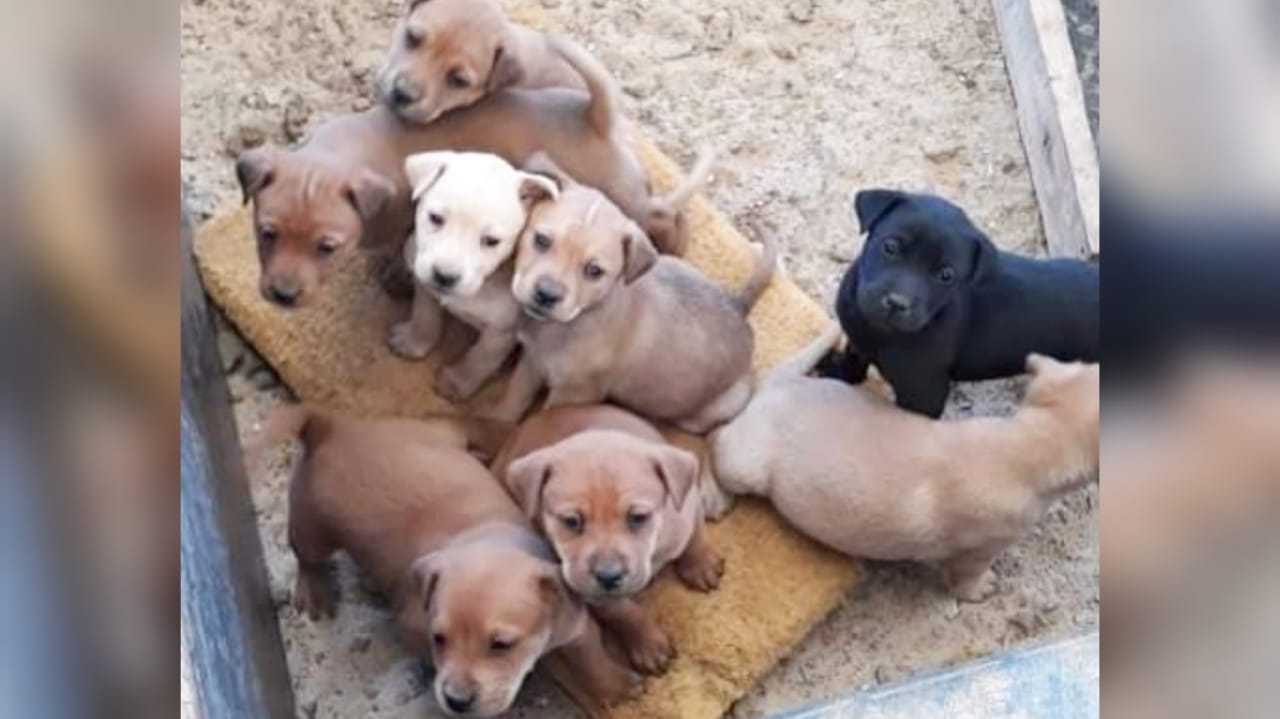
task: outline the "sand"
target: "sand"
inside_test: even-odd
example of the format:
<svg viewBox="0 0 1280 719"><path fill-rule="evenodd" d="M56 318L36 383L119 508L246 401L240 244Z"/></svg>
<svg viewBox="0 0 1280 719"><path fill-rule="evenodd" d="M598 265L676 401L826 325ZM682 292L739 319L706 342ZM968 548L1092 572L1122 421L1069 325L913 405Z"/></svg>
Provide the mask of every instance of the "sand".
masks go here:
<svg viewBox="0 0 1280 719"><path fill-rule="evenodd" d="M627 111L666 152L686 163L704 145L722 151L708 197L734 219L761 214L783 241L786 269L812 297L829 307L844 266L858 251L857 225L849 204L854 190L877 185L937 191L961 203L1002 247L1039 252L1043 243L989 0L870 0L763 2L756 0L540 0L549 22L586 44L610 67L624 87ZM1009 647L1090 630L1098 625L1097 493L1094 489L1071 496L1035 532L996 562L1002 591L982 605L956 604L939 589L931 572L914 566L875 567L869 580L732 713L738 717L757 716ZM207 3L190 0L182 6L183 180L197 220L238 198L232 163L236 152L261 141L290 143L329 114L367 106L368 87L403 1L265 0ZM385 613L358 585L349 567L342 573L348 596L338 623L312 625L282 607L281 620L302 716L423 716L430 704L415 664L393 648ZM284 540L283 459L254 475L254 490L274 597L284 604L295 569ZM251 433L265 408L280 398L267 371L241 356L231 336L224 339L242 432ZM1007 412L1017 398L1017 382L962 386L950 410L954 414ZM513 716L535 718L573 716L566 699L547 681L534 681ZM362 686L355 678L375 672L389 677L383 686ZM337 654L359 657L359 666L333 661Z"/></svg>

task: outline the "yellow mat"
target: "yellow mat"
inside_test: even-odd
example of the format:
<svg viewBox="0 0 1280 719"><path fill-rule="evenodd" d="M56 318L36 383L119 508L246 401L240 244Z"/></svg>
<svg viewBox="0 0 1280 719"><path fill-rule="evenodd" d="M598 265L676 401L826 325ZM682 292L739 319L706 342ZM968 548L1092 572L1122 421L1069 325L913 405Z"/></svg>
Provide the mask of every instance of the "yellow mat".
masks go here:
<svg viewBox="0 0 1280 719"><path fill-rule="evenodd" d="M756 502L745 502L711 530L712 540L728 561L722 588L706 596L684 589L667 571L643 599L675 641L679 656L667 675L650 680L642 698L602 714L609 719L716 719L749 690L831 610L858 579L851 561L820 548L784 526L771 508ZM205 286L215 302L301 399L369 414L418 415L428 411L449 411L453 408L431 393L433 374L443 355L457 354L461 332L449 331L444 352L437 351L428 362L406 362L389 353L385 340L389 324L407 312L407 306L393 304L375 282L365 262L358 259L341 268L317 304L291 313L270 306L257 293L258 268L247 210L236 208L214 217L198 230L194 246ZM750 318L756 333L755 368L767 368L796 351L829 325L825 313L790 281L780 276L761 298ZM686 258L722 284L737 287L744 281L755 258L745 239L700 195L689 205L692 241ZM679 177L675 164L643 139L638 147L656 188L665 192ZM477 401L491 400L501 383L493 383Z"/></svg>

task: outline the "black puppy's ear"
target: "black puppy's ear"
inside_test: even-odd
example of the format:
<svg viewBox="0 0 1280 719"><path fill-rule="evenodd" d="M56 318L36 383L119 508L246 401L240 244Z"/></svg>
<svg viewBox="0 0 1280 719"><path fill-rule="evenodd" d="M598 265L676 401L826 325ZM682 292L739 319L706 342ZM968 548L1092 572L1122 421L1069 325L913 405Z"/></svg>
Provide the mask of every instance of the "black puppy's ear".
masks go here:
<svg viewBox="0 0 1280 719"><path fill-rule="evenodd" d="M859 220L861 233L868 233L874 225L880 219L891 209L906 198L905 194L899 191L884 189L872 189L859 192L855 198L855 209Z"/></svg>
<svg viewBox="0 0 1280 719"><path fill-rule="evenodd" d="M998 270L999 260L999 252L992 241L984 235L980 233L974 236L974 255L972 259L970 278L971 282L979 282L994 276Z"/></svg>
<svg viewBox="0 0 1280 719"><path fill-rule="evenodd" d="M243 202L247 204L257 193L271 182L274 176L275 154L274 149L264 146L248 150L240 154L236 166L236 174L243 193Z"/></svg>

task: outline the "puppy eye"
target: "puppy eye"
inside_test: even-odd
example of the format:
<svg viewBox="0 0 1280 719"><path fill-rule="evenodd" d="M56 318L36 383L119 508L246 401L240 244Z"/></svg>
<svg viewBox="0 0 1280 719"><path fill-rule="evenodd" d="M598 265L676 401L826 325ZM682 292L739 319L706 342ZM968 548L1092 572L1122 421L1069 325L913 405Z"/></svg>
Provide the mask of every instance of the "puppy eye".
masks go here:
<svg viewBox="0 0 1280 719"><path fill-rule="evenodd" d="M891 237L884 240L882 247L884 253L889 256L895 256L899 254L901 250L901 246L899 240Z"/></svg>
<svg viewBox="0 0 1280 719"><path fill-rule="evenodd" d="M463 75L462 75L460 70L455 69L448 74L447 81L450 86L456 89L466 89L470 84L469 80Z"/></svg>
<svg viewBox="0 0 1280 719"><path fill-rule="evenodd" d="M319 255L327 257L335 253L338 248L337 242L332 239L327 238L320 240L316 247L316 250Z"/></svg>
<svg viewBox="0 0 1280 719"><path fill-rule="evenodd" d="M533 239L533 243L536 248L544 251L550 249L553 240L547 235L541 232L535 232Z"/></svg>
<svg viewBox="0 0 1280 719"><path fill-rule="evenodd" d="M422 34L410 28L407 28L404 35L404 44L406 48L412 50L417 48L422 44L423 38Z"/></svg>
<svg viewBox="0 0 1280 719"><path fill-rule="evenodd" d="M490 650L495 653L504 653L512 648L517 644L516 640L505 640L497 637L493 637L490 642Z"/></svg>
<svg viewBox="0 0 1280 719"><path fill-rule="evenodd" d="M428 220L434 227L438 228L442 227L445 222L445 219L440 213L432 212L428 214Z"/></svg>
<svg viewBox="0 0 1280 719"><path fill-rule="evenodd" d="M259 229L259 236L261 241L266 244L273 244L278 238L278 232L276 229L269 227L263 227Z"/></svg>
<svg viewBox="0 0 1280 719"><path fill-rule="evenodd" d="M501 243L500 239L491 235L486 235L481 238L481 245L486 248L492 248L497 246Z"/></svg>
<svg viewBox="0 0 1280 719"><path fill-rule="evenodd" d="M434 644L437 649L442 649L446 644L446 638L444 634L437 632L432 635L432 640Z"/></svg>
<svg viewBox="0 0 1280 719"><path fill-rule="evenodd" d="M648 522L651 516L648 512L630 511L627 516L627 520L628 526L633 532L643 528Z"/></svg>
<svg viewBox="0 0 1280 719"><path fill-rule="evenodd" d="M939 281L944 284L950 284L955 278L955 273L954 269L948 266L944 266L936 272L936 276Z"/></svg>
<svg viewBox="0 0 1280 719"><path fill-rule="evenodd" d="M581 534L584 528L584 520L580 515L576 514L561 516L561 521L564 527L569 531L575 534Z"/></svg>
<svg viewBox="0 0 1280 719"><path fill-rule="evenodd" d="M585 277L591 280L597 280L604 276L605 270L599 265L593 261L586 264L584 268L584 273Z"/></svg>

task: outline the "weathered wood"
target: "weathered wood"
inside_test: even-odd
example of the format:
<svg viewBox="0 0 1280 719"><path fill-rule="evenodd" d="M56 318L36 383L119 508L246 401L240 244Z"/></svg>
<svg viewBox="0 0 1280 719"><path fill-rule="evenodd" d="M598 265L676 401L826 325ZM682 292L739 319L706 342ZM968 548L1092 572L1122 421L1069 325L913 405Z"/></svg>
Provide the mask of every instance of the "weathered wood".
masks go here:
<svg viewBox="0 0 1280 719"><path fill-rule="evenodd" d="M1005 60L1016 103L1019 124L1050 252L1055 255L1094 257L1100 253L1099 206L1099 170L1096 146L1089 126L1083 93L1060 0L992 0L1001 36Z"/></svg>
<svg viewBox="0 0 1280 719"><path fill-rule="evenodd" d="M203 719L294 719L294 702L275 613L270 598L262 551L225 382L221 370L211 317L191 254L190 229L184 211L181 337L181 610L183 637L197 713Z"/></svg>

